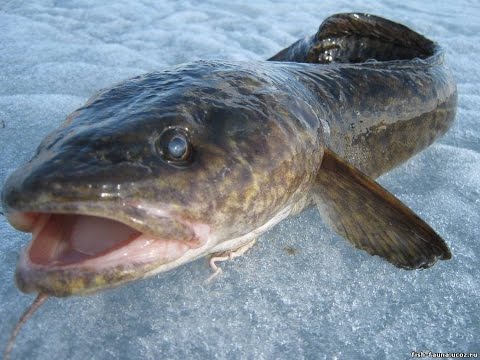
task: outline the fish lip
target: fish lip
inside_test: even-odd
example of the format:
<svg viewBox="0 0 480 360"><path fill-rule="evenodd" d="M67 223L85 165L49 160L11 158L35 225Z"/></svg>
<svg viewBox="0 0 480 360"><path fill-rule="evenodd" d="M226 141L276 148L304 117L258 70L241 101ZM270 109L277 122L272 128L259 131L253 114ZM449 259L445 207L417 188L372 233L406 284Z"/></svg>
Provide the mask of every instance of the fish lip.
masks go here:
<svg viewBox="0 0 480 360"><path fill-rule="evenodd" d="M31 232L40 213L30 212L22 212L9 210L5 210L4 214L9 224L17 230L23 232Z"/></svg>
<svg viewBox="0 0 480 360"><path fill-rule="evenodd" d="M173 211L166 209L160 209L167 206L158 205L156 210L151 210L156 207L150 205L146 206L142 203L138 201L79 201L57 202L49 197L45 197L44 201L14 207L8 206L4 206L5 216L10 224L16 229L23 232L30 232L34 224L36 215L41 214L54 214L77 215L94 216L120 222L142 233L157 237L164 236L151 226L152 219L158 222L167 221L174 225L182 226L186 229L190 229L193 235L197 235L196 227L199 223L183 219L181 215L176 215ZM177 239L186 243L192 248L196 248L202 246L206 241L206 234L199 236L186 237ZM145 217L150 216L149 221L143 221L139 218L143 216ZM31 217L34 219L29 220L25 217ZM200 229L200 232L205 232Z"/></svg>
<svg viewBox="0 0 480 360"><path fill-rule="evenodd" d="M27 293L37 292L47 294L51 296L62 297L74 295L82 295L92 293L103 289L117 286L124 282L119 275L116 280L112 277L109 285L105 286L105 281L96 280L95 277L107 279L109 272L101 272L81 266L76 268L70 267L62 267L55 266L49 267L31 262L28 255L28 247L21 251L15 274L15 281L17 286L22 292Z"/></svg>
<svg viewBox="0 0 480 360"><path fill-rule="evenodd" d="M63 297L74 295L85 295L97 292L101 290L117 287L125 283L140 279L146 277L149 271L168 262L164 260L151 263L140 264L136 263L102 269L97 269L91 266L86 265L74 266L48 266L36 264L31 261L28 255L29 246L21 251L15 274L15 281L17 286L22 292L29 293L33 292L44 293L52 296Z"/></svg>
<svg viewBox="0 0 480 360"><path fill-rule="evenodd" d="M109 250L106 255L95 256L91 259L72 264L39 264L32 261L29 254L34 240L30 241L29 245L21 251L15 275L17 287L24 292L42 292L54 296L61 296L80 295L92 293L108 288L116 287L124 283L142 278L155 271L159 267L164 266L168 268L168 264L182 258L182 263L189 261L191 257L190 252L198 253L208 249L210 238L209 234L210 230L209 226L204 224L189 224L184 222L184 226L189 226L197 238L196 242L170 240L175 248L175 256L152 259L145 261L128 261L103 267L96 266L96 262L109 255ZM125 222L111 216L103 216L98 209L92 208L88 211L80 211L78 204L65 206L65 204L49 204L45 206L38 206L14 210L10 208L5 213L8 221L15 224L15 217L30 217L29 223L23 226L22 231L32 232L36 220L43 214L61 214L91 216L99 216L103 218L112 219L138 230L134 222ZM205 225L208 229L202 233L202 225ZM120 249L111 252L123 250L123 244ZM141 231L140 238L145 234ZM156 239L160 241L170 241L168 240Z"/></svg>

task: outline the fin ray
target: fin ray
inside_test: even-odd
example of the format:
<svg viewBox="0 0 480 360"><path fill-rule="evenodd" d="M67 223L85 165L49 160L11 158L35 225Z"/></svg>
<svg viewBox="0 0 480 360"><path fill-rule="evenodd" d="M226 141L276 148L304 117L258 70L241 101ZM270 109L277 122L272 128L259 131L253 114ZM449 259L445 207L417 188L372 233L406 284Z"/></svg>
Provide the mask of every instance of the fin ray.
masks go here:
<svg viewBox="0 0 480 360"><path fill-rule="evenodd" d="M373 255L377 255L399 267L407 269L427 268L434 264L438 258L444 260L451 258L451 253L443 239L427 224L399 200L377 183L341 159L331 151L326 150L312 195L322 216L336 232L349 241L355 246Z"/></svg>

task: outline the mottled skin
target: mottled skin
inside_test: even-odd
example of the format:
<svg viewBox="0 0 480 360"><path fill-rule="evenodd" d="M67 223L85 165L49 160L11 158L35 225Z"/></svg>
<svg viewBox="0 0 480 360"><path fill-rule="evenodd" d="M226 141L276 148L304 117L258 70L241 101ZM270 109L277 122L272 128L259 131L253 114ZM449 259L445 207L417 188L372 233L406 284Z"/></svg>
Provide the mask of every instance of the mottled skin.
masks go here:
<svg viewBox="0 0 480 360"><path fill-rule="evenodd" d="M376 177L404 161L431 143L448 129L454 118L456 102L456 88L450 72L444 64L442 50L435 44L401 25L368 15L345 14L329 17L312 38L301 40L272 58L275 62L247 62L201 61L177 67L172 70L142 75L100 92L69 117L66 122L43 141L33 159L10 176L4 187L2 201L7 212L44 212L94 215L118 220L143 232L194 244L197 240L190 225L200 223L209 225L211 243L187 261L218 251L218 245L251 233L283 211L285 216L297 213L310 203L311 195L326 151L333 152L369 176ZM167 270L181 263L170 265L162 263L134 264L116 267L104 272L56 268L40 272L19 267L16 279L21 290L43 292L57 296L88 293L146 276L162 266ZM162 134L168 129L178 129L188 134L194 155L187 162L177 165L162 156ZM156 217L146 210L145 203L152 208L168 209L172 217Z"/></svg>
<svg viewBox="0 0 480 360"><path fill-rule="evenodd" d="M456 85L450 70L444 61L444 51L437 44L401 25L372 15L352 14L339 14L326 19L316 35L299 41L270 59L277 61L290 61L325 64L330 65L298 70L304 75L301 79L318 97L318 102L324 111L320 113L329 124L330 134L325 137L325 146L367 175L377 177L403 162L429 145L448 130L455 117L457 97Z"/></svg>
<svg viewBox="0 0 480 360"><path fill-rule="evenodd" d="M303 87L284 87L294 81L291 74L280 66L272 68L268 63L197 62L168 72L154 73L134 78L98 94L69 118L64 126L47 137L40 146L37 155L30 163L12 174L4 189L4 204L18 211L33 211L89 214L117 219L142 231L176 238L181 227L170 220L150 216L134 205L141 202L167 208L184 221L208 223L214 231L217 243L243 235L261 226L282 209L290 205L294 206L308 196L308 190L322 161L321 128L318 119L306 104L287 94L294 94L315 101ZM45 284L39 289L60 295L78 288L90 287L92 281L102 287L130 276L136 277L140 269L136 268L116 269L107 274L92 273L73 280L76 270L60 270L50 272L46 281L44 273L17 273L17 280L21 289L30 289L28 284ZM158 153L158 142L163 129L173 126L187 129L195 152L191 163L184 167L172 167ZM154 268L158 264L149 264L142 272Z"/></svg>

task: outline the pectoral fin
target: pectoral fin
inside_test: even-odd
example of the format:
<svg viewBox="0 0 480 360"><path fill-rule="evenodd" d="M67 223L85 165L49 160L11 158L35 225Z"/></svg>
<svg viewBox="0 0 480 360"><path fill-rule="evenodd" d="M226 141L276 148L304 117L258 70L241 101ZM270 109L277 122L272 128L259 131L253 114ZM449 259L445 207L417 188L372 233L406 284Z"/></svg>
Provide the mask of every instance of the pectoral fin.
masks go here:
<svg viewBox="0 0 480 360"><path fill-rule="evenodd" d="M317 182L312 194L322 216L336 232L348 240L357 247L364 250L373 255L377 255L399 267L407 269L427 268L433 265L437 259L445 260L452 258L448 247L442 238L427 224L388 191L330 151L326 150L321 168L317 176Z"/></svg>

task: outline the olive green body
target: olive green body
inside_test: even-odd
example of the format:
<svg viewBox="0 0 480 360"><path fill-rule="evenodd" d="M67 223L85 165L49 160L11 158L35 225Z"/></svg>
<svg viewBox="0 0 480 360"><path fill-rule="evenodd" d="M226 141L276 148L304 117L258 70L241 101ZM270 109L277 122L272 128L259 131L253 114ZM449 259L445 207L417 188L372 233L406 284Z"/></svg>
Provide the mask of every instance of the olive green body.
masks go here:
<svg viewBox="0 0 480 360"><path fill-rule="evenodd" d="M117 220L149 235L191 243L193 250L175 262L167 263L163 259L145 264L126 264L99 271L91 268L33 267L22 260L17 271L17 283L22 290L44 292L58 296L88 293L163 271L220 250L233 250L288 216L297 213L310 203L325 151L333 152L368 176L376 177L400 164L444 134L453 121L456 107L456 87L450 72L444 63L444 52L434 43L401 25L373 16L358 14L341 14L328 18L313 37L295 43L266 62L201 61L130 79L100 92L67 118L66 122L43 141L33 159L10 176L2 192L3 206L7 213L25 212L93 215ZM193 155L186 161L178 163L165 157L162 133L176 130L187 133ZM199 224L208 228L207 242L203 244L194 229Z"/></svg>

